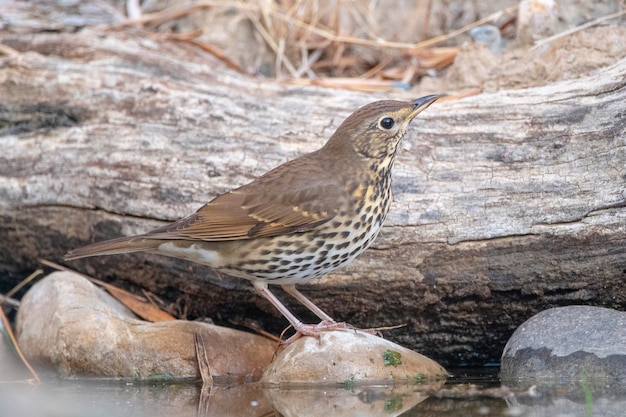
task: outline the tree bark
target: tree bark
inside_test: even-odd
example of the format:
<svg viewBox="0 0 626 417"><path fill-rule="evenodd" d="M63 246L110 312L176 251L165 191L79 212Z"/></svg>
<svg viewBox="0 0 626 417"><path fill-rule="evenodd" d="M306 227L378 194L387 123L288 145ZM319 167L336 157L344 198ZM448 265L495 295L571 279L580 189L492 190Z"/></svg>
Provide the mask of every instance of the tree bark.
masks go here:
<svg viewBox="0 0 626 417"><path fill-rule="evenodd" d="M585 78L530 89L514 90L438 102L415 119L403 143L394 168L394 202L384 228L374 245L351 265L302 289L336 319L361 327L407 325L384 334L389 338L450 365L497 361L508 337L519 324L538 311L558 305L587 304L626 309L626 58L616 64ZM248 182L281 163L321 146L345 117L365 103L383 98L410 99L406 94L376 95L286 84L243 76L189 45L172 41L155 42L137 34L92 31L71 34L0 34L0 42L19 51L18 55L0 59L0 248L0 280L9 283L33 270L41 257L60 262L65 251L93 241L143 232L191 213L218 194ZM135 255L85 259L67 265L105 279L135 283L178 305L191 317L208 316L225 324L255 319L265 328L278 332L287 323L242 280L219 276L204 267L159 256ZM290 302L296 312L311 320L299 306Z"/></svg>

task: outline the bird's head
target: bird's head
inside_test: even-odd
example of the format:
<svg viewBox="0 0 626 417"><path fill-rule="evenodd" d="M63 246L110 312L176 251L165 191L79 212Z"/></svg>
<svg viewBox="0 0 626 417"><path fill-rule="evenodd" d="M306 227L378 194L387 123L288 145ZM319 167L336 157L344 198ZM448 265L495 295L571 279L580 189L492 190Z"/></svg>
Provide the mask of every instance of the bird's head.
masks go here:
<svg viewBox="0 0 626 417"><path fill-rule="evenodd" d="M380 160L393 159L398 144L405 134L411 121L418 114L438 99L441 95L428 95L409 102L397 101L390 100L373 102L362 107L349 116L339 127L329 140L326 146L331 151L341 152L342 150L353 151L366 159Z"/></svg>

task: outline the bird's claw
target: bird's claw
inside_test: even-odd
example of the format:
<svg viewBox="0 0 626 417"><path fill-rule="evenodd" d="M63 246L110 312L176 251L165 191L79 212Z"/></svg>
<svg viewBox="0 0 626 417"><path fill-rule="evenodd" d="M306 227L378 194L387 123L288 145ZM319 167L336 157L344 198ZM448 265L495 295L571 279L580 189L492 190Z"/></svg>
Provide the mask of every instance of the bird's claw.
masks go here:
<svg viewBox="0 0 626 417"><path fill-rule="evenodd" d="M325 320L315 325L311 324L302 324L295 329L296 333L281 343L286 346L303 336L311 336L319 339L322 332L338 329L349 329L363 331L372 334L376 334L376 331L372 329L359 329L347 323Z"/></svg>

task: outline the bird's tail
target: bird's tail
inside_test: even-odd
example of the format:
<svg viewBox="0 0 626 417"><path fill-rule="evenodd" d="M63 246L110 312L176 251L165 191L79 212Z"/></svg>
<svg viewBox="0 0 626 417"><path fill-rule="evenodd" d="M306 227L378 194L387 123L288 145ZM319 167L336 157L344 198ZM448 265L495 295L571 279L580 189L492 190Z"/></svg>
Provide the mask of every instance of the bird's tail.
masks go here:
<svg viewBox="0 0 626 417"><path fill-rule="evenodd" d="M92 244L69 251L64 257L64 260L68 261L86 257L105 255L122 254L148 251L156 249L163 241L159 239L151 239L144 236L135 236L133 237L126 237L109 240Z"/></svg>

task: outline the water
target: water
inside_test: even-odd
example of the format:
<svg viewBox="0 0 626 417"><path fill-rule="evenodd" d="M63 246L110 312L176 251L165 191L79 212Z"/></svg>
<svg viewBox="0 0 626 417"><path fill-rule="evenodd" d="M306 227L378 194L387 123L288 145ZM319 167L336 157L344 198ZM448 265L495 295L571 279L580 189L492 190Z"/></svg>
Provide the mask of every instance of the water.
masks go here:
<svg viewBox="0 0 626 417"><path fill-rule="evenodd" d="M160 383L89 380L64 380L45 378L42 384L8 383L0 384L0 416L38 417L43 416L83 417L182 416L234 417L251 416L315 417L368 416L449 416L458 417L499 416L514 417L518 416L547 417L591 416L606 417L626 415L626 387L614 387L577 381L553 383L534 387L503 387L497 376L497 368L476 370L458 370L444 383L432 385L418 384L394 386L378 385L374 386L308 387L279 387L269 388L254 384L203 389L198 383Z"/></svg>

